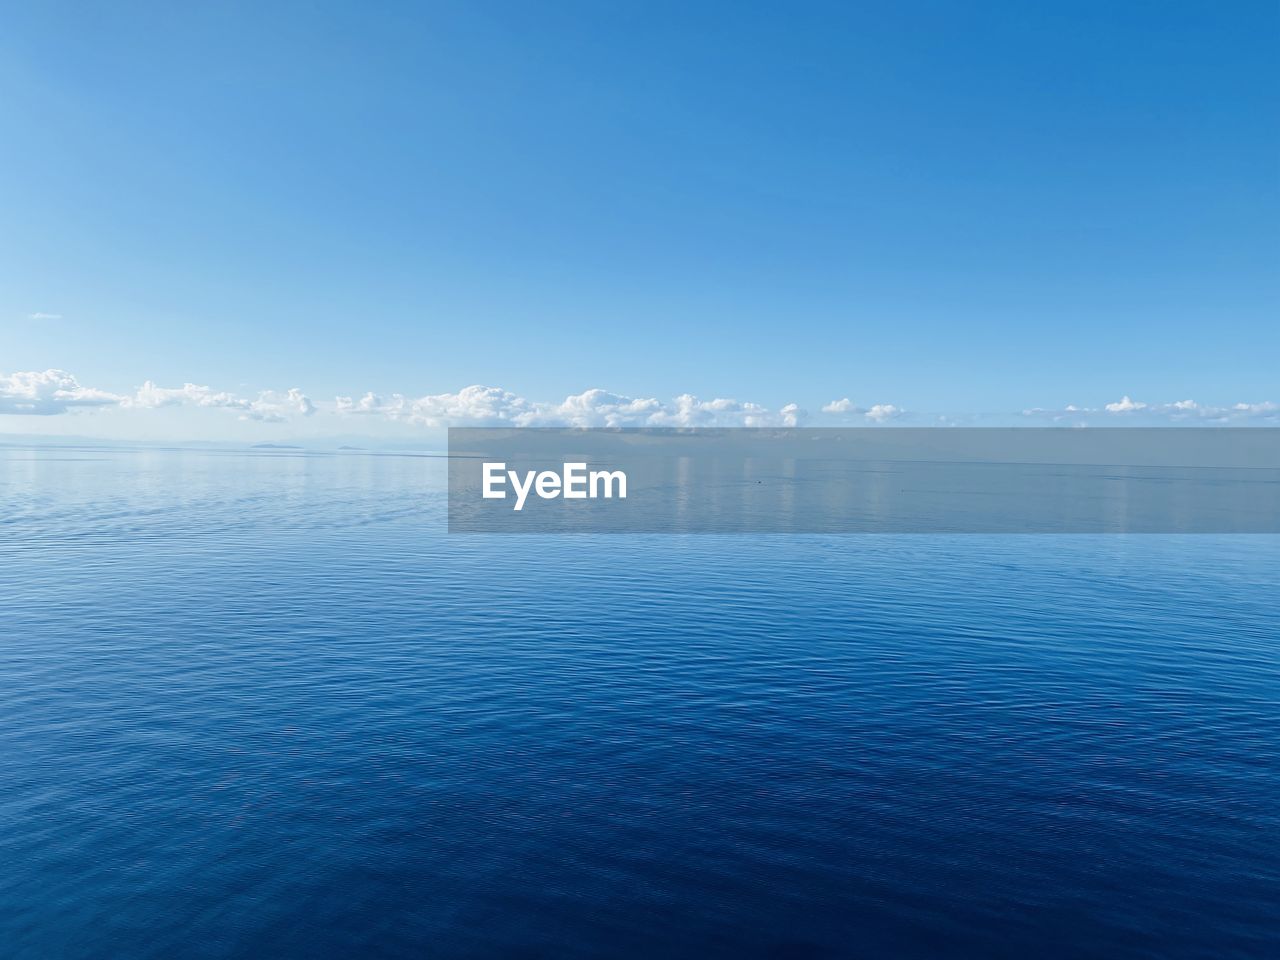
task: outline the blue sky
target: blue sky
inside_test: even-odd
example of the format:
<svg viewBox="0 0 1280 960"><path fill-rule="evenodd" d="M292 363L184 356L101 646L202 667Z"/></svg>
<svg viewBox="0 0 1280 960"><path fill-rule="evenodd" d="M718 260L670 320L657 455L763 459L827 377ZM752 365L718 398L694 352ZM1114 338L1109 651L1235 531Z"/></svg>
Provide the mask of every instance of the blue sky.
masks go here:
<svg viewBox="0 0 1280 960"><path fill-rule="evenodd" d="M98 5L47 3L10 6L0 36L0 210L0 390L52 397L13 374L63 370L64 431L183 431L176 418L128 428L117 406L227 408L235 415L190 428L232 433L251 403L274 404L264 422L293 424L288 388L314 401L308 431L330 426L340 396L397 420L394 404L486 384L536 405L598 387L632 399L733 398L777 413L790 402L814 413L844 397L860 413L884 405L922 414L1012 413L1120 403L1229 405L1280 401L1280 8L1274 3L565 3ZM0 432L49 429L54 417L30 417L0 396Z"/></svg>

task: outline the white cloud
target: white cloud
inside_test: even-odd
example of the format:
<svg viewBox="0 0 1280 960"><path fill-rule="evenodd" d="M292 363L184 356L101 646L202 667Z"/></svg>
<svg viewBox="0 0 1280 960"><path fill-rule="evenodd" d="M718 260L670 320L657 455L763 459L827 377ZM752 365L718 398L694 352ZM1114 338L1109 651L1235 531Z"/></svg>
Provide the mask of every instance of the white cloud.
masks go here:
<svg viewBox="0 0 1280 960"><path fill-rule="evenodd" d="M1105 410L1111 413L1128 413L1140 411L1147 409L1148 404L1132 400L1128 395L1124 395L1120 401L1105 404Z"/></svg>
<svg viewBox="0 0 1280 960"><path fill-rule="evenodd" d="M1231 412L1248 416L1271 418L1280 416L1280 404L1273 402L1267 401L1258 403L1237 403L1230 408Z"/></svg>
<svg viewBox="0 0 1280 960"><path fill-rule="evenodd" d="M247 409L248 402L226 392L215 391L206 386L201 386L191 383L185 383L182 387L170 388L163 388L151 381L146 381L138 390L134 396L125 400L123 405L150 408L190 405L204 407L224 407L236 409Z"/></svg>
<svg viewBox="0 0 1280 960"><path fill-rule="evenodd" d="M348 397L336 397L336 412L343 414L374 415L383 413L385 405L382 398L371 392L368 392L358 400Z"/></svg>
<svg viewBox="0 0 1280 960"><path fill-rule="evenodd" d="M802 409L796 403L790 403L785 405L781 408L780 412L784 425L790 427L794 427L798 426L808 418L808 413Z"/></svg>
<svg viewBox="0 0 1280 960"><path fill-rule="evenodd" d="M261 392L256 400L250 401L248 408L242 415L242 419L257 420L267 422L285 422L295 414L304 417L315 415L317 407L299 388L291 388L282 394L272 391Z"/></svg>
<svg viewBox="0 0 1280 960"><path fill-rule="evenodd" d="M111 393L82 386L72 374L62 370L50 369L42 372L35 371L0 374L0 414L37 415L55 415L65 413L73 409L112 406L117 405L122 398Z"/></svg>
<svg viewBox="0 0 1280 960"><path fill-rule="evenodd" d="M139 410L184 406L223 408L237 411L241 419L280 423L296 415L307 417L316 413L316 406L301 390L294 388L284 392L263 391L254 398L245 398L191 383L168 389L148 380L132 395L122 395L81 385L73 375L63 370L45 370L0 374L0 414L29 415L58 415L81 409L118 407Z"/></svg>
<svg viewBox="0 0 1280 960"><path fill-rule="evenodd" d="M554 408L552 416L560 418L568 425L578 427L613 427L633 425L659 412L662 407L660 401L650 398L639 399L626 397L597 388L569 397Z"/></svg>
<svg viewBox="0 0 1280 960"><path fill-rule="evenodd" d="M445 393L425 396L409 402L406 420L428 426L442 426L465 422L483 425L525 425L534 415L537 407L527 400L501 388L472 385L456 393Z"/></svg>
<svg viewBox="0 0 1280 960"><path fill-rule="evenodd" d="M452 393L430 394L415 398L400 394L385 396L369 392L359 397L343 396L318 405L298 388L262 391L249 397L190 382L169 388L148 380L130 394L120 394L84 386L69 372L53 369L0 375L0 415L58 415L99 408L119 408L140 414L162 408L204 408L229 410L245 421L284 423L314 417L321 409L345 417L369 417L402 424L438 428L449 426L694 427L794 427L809 421L809 414L794 402L774 409L754 402L725 398L701 399L687 392L666 401L651 397L630 397L595 388L552 402L534 401L498 387L474 385ZM1129 416L1147 421L1222 423L1250 420L1280 421L1280 404L1268 401L1210 407L1189 399L1148 404L1127 396L1098 408L1069 405L1059 409L1030 408L1022 415L1083 426L1093 418ZM819 409L828 422L884 424L907 415L900 407L884 403L861 409L848 398L830 401Z"/></svg>
<svg viewBox="0 0 1280 960"><path fill-rule="evenodd" d="M880 423L901 417L905 412L892 404L874 404L865 414L866 418L875 422Z"/></svg>
<svg viewBox="0 0 1280 960"><path fill-rule="evenodd" d="M1105 404L1101 409L1068 405L1061 409L1032 408L1023 411L1024 416L1061 421L1085 422L1090 415L1103 415L1110 417L1118 415L1137 416L1149 421L1179 423L1201 422L1220 423L1251 419L1280 419L1280 404L1272 402L1242 403L1226 406L1205 405L1189 399L1160 403L1148 403L1134 400L1126 394L1121 400Z"/></svg>
<svg viewBox="0 0 1280 960"><path fill-rule="evenodd" d="M741 402L733 399L719 398L706 401L699 400L695 395L686 393L679 396L652 413L639 425L675 427L760 427L782 425L782 417L773 415L764 406L750 402Z"/></svg>
<svg viewBox="0 0 1280 960"><path fill-rule="evenodd" d="M275 391L263 391L254 399L242 398L230 393L187 382L182 387L170 388L160 387L152 381L146 381L134 395L121 401L122 406L144 408L187 406L230 409L240 412L240 419L267 422L286 422L292 413L310 417L317 411L314 403L297 388L291 388L283 394Z"/></svg>
<svg viewBox="0 0 1280 960"><path fill-rule="evenodd" d="M336 410L339 414L380 415L392 420L433 427L454 425L493 426L506 425L513 426L528 425L524 422L535 410L535 406L525 399L499 388L474 385L457 392L429 395L414 399L394 393L387 400L369 391L358 400L342 396L335 398Z"/></svg>
<svg viewBox="0 0 1280 960"><path fill-rule="evenodd" d="M45 312L34 312L27 315L27 319L33 321L55 321L63 319L61 314Z"/></svg>
<svg viewBox="0 0 1280 960"><path fill-rule="evenodd" d="M438 394L412 399L396 393L385 399L371 392L359 398L336 397L336 412L352 415L382 415L390 419L432 427L451 426L693 427L748 426L795 426L808 415L795 404L789 404L774 412L759 404L721 398L703 401L691 394L683 394L666 403L655 398L632 398L595 388L568 397L557 403L535 402L500 388L474 385L453 393Z"/></svg>
<svg viewBox="0 0 1280 960"><path fill-rule="evenodd" d="M878 424L905 416L905 411L892 404L874 404L868 409L863 409L852 402L849 398L845 397L825 404L820 410L825 414L839 418L844 422L848 422L853 418L861 418Z"/></svg>

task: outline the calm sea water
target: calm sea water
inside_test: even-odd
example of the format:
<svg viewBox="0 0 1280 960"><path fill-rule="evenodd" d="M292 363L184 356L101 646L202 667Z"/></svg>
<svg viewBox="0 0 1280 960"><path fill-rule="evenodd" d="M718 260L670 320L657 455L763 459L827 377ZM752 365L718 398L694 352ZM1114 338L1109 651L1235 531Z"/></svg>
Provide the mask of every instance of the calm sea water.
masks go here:
<svg viewBox="0 0 1280 960"><path fill-rule="evenodd" d="M1280 540L1274 537L445 537L442 460L407 457L9 449L0 450L0 950L3 958L654 957L1263 957L1280 951Z"/></svg>

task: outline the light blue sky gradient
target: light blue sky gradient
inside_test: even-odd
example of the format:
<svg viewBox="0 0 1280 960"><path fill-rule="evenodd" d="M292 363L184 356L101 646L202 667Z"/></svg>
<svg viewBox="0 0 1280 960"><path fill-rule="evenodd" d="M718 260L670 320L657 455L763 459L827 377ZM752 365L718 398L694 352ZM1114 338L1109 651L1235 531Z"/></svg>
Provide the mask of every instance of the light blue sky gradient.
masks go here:
<svg viewBox="0 0 1280 960"><path fill-rule="evenodd" d="M0 37L0 206L0 372L64 369L92 388L126 394L147 380L246 393L300 387L309 397L444 393L478 382L549 401L596 386L633 397L729 397L815 409L838 397L934 412L1012 411L1136 398L1217 403L1280 399L1280 8L1274 3L802 3L62 4L8 4Z"/></svg>

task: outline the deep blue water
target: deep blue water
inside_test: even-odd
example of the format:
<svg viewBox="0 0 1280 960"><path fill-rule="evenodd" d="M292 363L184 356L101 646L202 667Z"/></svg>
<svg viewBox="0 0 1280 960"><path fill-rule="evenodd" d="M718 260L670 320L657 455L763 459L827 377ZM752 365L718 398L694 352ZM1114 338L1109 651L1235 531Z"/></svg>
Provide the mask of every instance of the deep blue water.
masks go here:
<svg viewBox="0 0 1280 960"><path fill-rule="evenodd" d="M1270 537L554 537L444 536L443 462L405 457L7 449L0 451L0 950L3 958L656 957L1255 957L1280 950L1280 538Z"/></svg>

